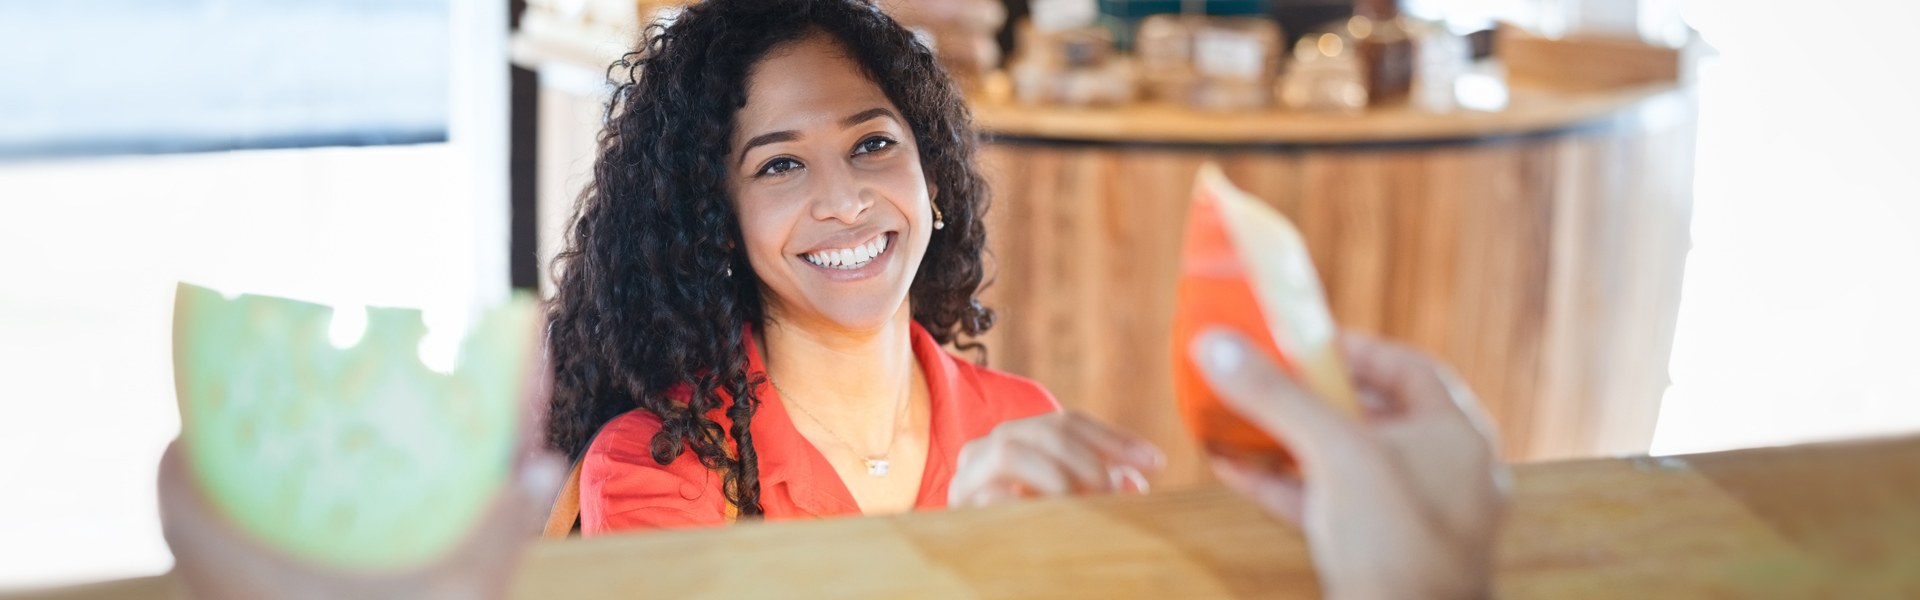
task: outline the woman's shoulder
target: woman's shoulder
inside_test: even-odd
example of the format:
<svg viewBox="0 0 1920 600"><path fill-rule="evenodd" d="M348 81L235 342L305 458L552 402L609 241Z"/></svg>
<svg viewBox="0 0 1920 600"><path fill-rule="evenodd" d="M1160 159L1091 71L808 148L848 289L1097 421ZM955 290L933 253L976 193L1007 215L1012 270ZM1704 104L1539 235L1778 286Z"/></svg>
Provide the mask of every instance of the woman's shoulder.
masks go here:
<svg viewBox="0 0 1920 600"><path fill-rule="evenodd" d="M1059 410L1060 406L1052 394L1037 382L1020 376L989 368L947 353L942 352L953 380L952 384L962 396L981 399L976 408L993 412L999 421L1011 420Z"/></svg>
<svg viewBox="0 0 1920 600"><path fill-rule="evenodd" d="M654 460L651 449L654 436L663 429L660 417L644 410L633 410L606 423L581 459L580 490L582 533L589 535L625 530L706 526L724 524L726 502L720 488L719 477L703 466L692 452L684 450L670 462L664 465Z"/></svg>

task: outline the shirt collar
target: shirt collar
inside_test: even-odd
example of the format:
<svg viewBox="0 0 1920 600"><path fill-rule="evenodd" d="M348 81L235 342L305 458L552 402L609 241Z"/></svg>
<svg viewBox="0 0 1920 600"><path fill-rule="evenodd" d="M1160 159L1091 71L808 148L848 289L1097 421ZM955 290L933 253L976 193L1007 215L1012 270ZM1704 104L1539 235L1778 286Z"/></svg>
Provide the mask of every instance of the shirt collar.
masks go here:
<svg viewBox="0 0 1920 600"><path fill-rule="evenodd" d="M742 331L749 359L749 376L762 379L754 391L760 402L750 427L758 460L763 497L769 493L785 494L801 511L820 516L858 512L858 507L844 483L819 451L799 433L776 388L772 386L754 340L751 324ZM944 507L948 484L954 470L953 457L957 456L958 445L966 441L961 430L960 403L955 401L956 360L918 322L910 321L911 346L928 384L930 411L929 453L915 505L922 508Z"/></svg>

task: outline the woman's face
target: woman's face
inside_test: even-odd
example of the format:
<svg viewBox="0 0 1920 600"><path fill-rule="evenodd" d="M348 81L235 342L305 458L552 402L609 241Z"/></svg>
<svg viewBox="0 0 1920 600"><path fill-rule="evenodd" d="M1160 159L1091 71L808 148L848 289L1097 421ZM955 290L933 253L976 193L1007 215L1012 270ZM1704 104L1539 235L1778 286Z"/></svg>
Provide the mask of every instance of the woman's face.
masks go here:
<svg viewBox="0 0 1920 600"><path fill-rule="evenodd" d="M851 330L875 330L901 311L932 232L931 193L920 163L917 145L899 110L830 36L814 35L773 50L750 72L746 105L736 115L729 166L730 191L744 236L745 253L762 284L771 317L817 321Z"/></svg>

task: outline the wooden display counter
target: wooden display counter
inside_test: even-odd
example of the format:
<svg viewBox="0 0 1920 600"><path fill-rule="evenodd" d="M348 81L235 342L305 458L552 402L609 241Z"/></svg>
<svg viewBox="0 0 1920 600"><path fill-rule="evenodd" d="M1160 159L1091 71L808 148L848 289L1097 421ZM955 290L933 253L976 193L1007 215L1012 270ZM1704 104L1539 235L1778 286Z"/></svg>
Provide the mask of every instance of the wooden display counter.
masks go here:
<svg viewBox="0 0 1920 600"><path fill-rule="evenodd" d="M1391 108L1348 117L1275 111L1235 116L1198 114L1163 105L1080 111L985 103L975 106L977 125L989 138L982 159L995 195L990 227L997 275L986 296L1003 318L987 338L991 366L1035 378L1066 403L1146 435L1169 450L1170 467L1155 483L1178 488L1210 478L1175 413L1168 357L1178 259L1190 186L1201 162L1218 160L1235 183L1278 208L1301 226L1342 326L1408 342L1441 357L1461 372L1498 423L1508 459L1524 460L1645 452L1662 396L1688 238L1695 103L1669 71L1642 75L1602 70L1595 81L1578 79L1586 52L1543 74L1516 72L1511 104L1504 112L1431 114ZM1627 49L1665 57L1668 67L1680 60L1673 49Z"/></svg>
<svg viewBox="0 0 1920 600"><path fill-rule="evenodd" d="M995 508L540 542L521 566L511 597L595 599L788 598L1303 599L1319 597L1308 550L1298 532L1229 491L1210 487L1173 493L1044 501ZM1522 465L1515 472L1514 502L1497 549L1496 596L1509 599L1724 598L1920 598L1920 488L1920 437L1863 443L1748 450L1678 457L1605 459ZM186 599L165 576L108 583L48 597L72 600Z"/></svg>

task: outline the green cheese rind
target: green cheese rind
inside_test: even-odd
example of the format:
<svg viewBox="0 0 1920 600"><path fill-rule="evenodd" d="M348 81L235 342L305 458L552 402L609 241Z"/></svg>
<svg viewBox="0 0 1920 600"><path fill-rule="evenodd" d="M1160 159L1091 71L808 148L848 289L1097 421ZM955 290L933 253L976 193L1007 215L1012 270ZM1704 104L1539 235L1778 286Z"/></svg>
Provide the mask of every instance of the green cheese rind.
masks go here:
<svg viewBox="0 0 1920 600"><path fill-rule="evenodd" d="M383 571L418 567L445 555L469 533L507 478L518 433L523 385L534 340L535 302L523 296L485 315L464 341L453 373L435 373L420 362L417 352L426 328L417 309L371 308L361 341L349 348L334 348L327 335L333 309L322 305L256 295L227 299L214 290L181 284L176 297L174 345L176 384L187 463L204 494L219 512L246 534L299 559L344 570Z"/></svg>

